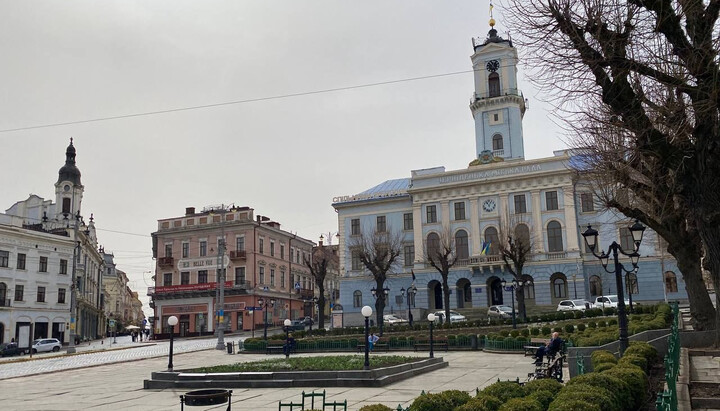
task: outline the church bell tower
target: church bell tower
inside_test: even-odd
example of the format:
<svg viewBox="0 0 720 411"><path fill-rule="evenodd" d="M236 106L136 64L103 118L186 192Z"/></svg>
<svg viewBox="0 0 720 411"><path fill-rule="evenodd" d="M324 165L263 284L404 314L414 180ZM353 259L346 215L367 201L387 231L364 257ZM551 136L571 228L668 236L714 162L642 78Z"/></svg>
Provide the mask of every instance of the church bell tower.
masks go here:
<svg viewBox="0 0 720 411"><path fill-rule="evenodd" d="M81 183L81 174L79 169L77 168L75 159L76 155L76 151L71 137L70 144L66 150L66 158L65 165L60 168L58 180L55 184L56 204L56 214L54 217L58 220L64 220L73 221L80 213L84 187Z"/></svg>

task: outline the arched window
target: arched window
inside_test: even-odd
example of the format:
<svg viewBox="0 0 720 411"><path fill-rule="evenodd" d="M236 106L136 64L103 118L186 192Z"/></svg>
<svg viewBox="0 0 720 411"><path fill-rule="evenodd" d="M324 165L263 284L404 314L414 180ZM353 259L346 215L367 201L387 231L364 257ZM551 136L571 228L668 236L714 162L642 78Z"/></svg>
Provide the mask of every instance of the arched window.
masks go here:
<svg viewBox="0 0 720 411"><path fill-rule="evenodd" d="M515 240L518 244L522 244L524 249L528 250L531 244L530 239L530 232L528 226L525 224L518 224L515 228Z"/></svg>
<svg viewBox="0 0 720 411"><path fill-rule="evenodd" d="M596 275L594 275L589 278L589 282L590 294L592 296L599 296L603 295L602 290L602 281L600 277Z"/></svg>
<svg viewBox="0 0 720 411"><path fill-rule="evenodd" d="M488 83L489 97L495 97L500 96L500 81L498 72L492 72L488 77Z"/></svg>
<svg viewBox="0 0 720 411"><path fill-rule="evenodd" d="M562 229L560 223L556 221L551 221L547 226L548 248L548 252L562 252L563 248Z"/></svg>
<svg viewBox="0 0 720 411"><path fill-rule="evenodd" d="M358 308L362 306L362 295L361 291L357 290L353 292L353 307L357 307Z"/></svg>
<svg viewBox="0 0 720 411"><path fill-rule="evenodd" d="M469 258L468 241L468 235L466 231L462 230L458 230L455 236L455 247L457 259L462 260Z"/></svg>
<svg viewBox="0 0 720 411"><path fill-rule="evenodd" d="M440 252L440 241L439 237L437 233L430 233L427 237L426 245L428 254L427 258L436 258Z"/></svg>
<svg viewBox="0 0 720 411"><path fill-rule="evenodd" d="M675 274L671 271L667 271L664 275L665 283L665 289L667 293L673 292L677 292L678 291L677 286L677 279Z"/></svg>
<svg viewBox="0 0 720 411"><path fill-rule="evenodd" d="M496 228L492 227L488 227L485 231L485 243L490 245L485 254L490 255L497 255L498 253L499 241L498 232Z"/></svg>
<svg viewBox="0 0 720 411"><path fill-rule="evenodd" d="M523 290L524 298L527 300L534 300L535 298L534 280L532 276L528 275L524 275L523 274L522 279L524 283L530 282L530 284L527 284L523 286Z"/></svg>
<svg viewBox="0 0 720 411"><path fill-rule="evenodd" d="M553 298L560 299L567 298L567 283L566 276L561 273L556 273L551 276L551 281L553 294Z"/></svg>
<svg viewBox="0 0 720 411"><path fill-rule="evenodd" d="M492 142L493 150L503 150L503 138L501 134L494 134L492 138Z"/></svg>

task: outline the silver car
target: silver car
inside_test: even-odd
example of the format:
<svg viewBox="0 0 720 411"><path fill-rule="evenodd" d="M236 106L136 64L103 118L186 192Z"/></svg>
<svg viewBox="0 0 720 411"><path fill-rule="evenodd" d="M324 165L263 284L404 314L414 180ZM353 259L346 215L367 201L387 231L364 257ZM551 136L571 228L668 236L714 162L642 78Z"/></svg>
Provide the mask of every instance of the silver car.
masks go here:
<svg viewBox="0 0 720 411"><path fill-rule="evenodd" d="M488 321L495 319L507 319L512 318L513 311L511 307L503 305L493 305L488 308L487 317L488 315Z"/></svg>
<svg viewBox="0 0 720 411"><path fill-rule="evenodd" d="M57 352L62 348L62 343L58 339L54 338L49 338L45 339L37 339L33 342L32 347L32 353L45 352Z"/></svg>

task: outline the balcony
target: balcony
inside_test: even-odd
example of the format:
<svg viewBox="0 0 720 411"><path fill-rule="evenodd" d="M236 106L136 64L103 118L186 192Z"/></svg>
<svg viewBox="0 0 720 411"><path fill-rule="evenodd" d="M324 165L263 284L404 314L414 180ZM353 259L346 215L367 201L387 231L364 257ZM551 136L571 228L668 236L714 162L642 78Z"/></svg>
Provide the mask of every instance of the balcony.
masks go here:
<svg viewBox="0 0 720 411"><path fill-rule="evenodd" d="M158 265L162 267L172 266L174 261L173 257L160 257L158 260Z"/></svg>
<svg viewBox="0 0 720 411"><path fill-rule="evenodd" d="M242 260L246 259L246 251L244 250L234 250L229 252L230 259L233 260Z"/></svg>
<svg viewBox="0 0 720 411"><path fill-rule="evenodd" d="M566 252L549 252L547 253L546 254L546 259L549 260L558 260L567 258Z"/></svg>
<svg viewBox="0 0 720 411"><path fill-rule="evenodd" d="M9 299L0 299L0 307L10 307L11 305L11 300Z"/></svg>
<svg viewBox="0 0 720 411"><path fill-rule="evenodd" d="M298 293L302 299L312 299L314 295L314 291L310 289L303 288L299 290L298 289Z"/></svg>

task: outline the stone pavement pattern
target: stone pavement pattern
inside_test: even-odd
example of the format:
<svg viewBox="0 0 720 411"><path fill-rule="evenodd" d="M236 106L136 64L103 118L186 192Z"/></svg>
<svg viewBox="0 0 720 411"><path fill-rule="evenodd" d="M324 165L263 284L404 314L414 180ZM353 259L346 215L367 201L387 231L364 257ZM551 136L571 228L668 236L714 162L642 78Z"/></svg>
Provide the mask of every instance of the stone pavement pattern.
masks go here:
<svg viewBox="0 0 720 411"><path fill-rule="evenodd" d="M26 377L12 378L0 381L0 392L14 394L0 396L0 410L180 410L179 396L188 390L142 390L142 381L150 376L150 372L166 370L168 358L162 357L127 363L118 363L83 369L78 369ZM362 388L334 387L326 388L328 401L348 401L348 410L357 410L364 405L381 403L394 408L400 403L406 408L421 391L437 392L450 389L458 389L474 393L475 388L487 386L499 378L503 380L526 376L533 368L527 357L509 354L493 354L481 352L450 352L441 354L451 366L380 388ZM313 388L294 388L233 389L233 410L277 410L279 401L298 401L303 390L312 392ZM265 355L229 355L215 349L176 355L173 362L176 370L207 365L227 364L242 361L253 361L270 358ZM187 410L225 410L225 406L218 405L213 407L192 407Z"/></svg>

